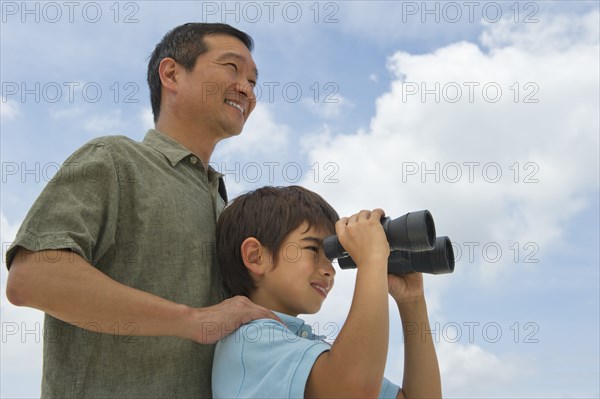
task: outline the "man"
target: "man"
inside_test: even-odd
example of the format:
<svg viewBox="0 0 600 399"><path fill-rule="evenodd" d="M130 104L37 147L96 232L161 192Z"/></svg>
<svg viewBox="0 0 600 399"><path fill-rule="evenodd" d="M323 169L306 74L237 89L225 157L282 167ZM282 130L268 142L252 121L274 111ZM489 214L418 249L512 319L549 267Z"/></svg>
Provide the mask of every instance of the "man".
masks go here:
<svg viewBox="0 0 600 399"><path fill-rule="evenodd" d="M169 32L156 47L149 62L148 79L156 129L151 129L140 144L124 137L108 136L93 140L75 152L44 190L31 209L7 253L8 268L7 297L15 305L37 308L45 312L42 397L210 397L210 373L214 343L244 323L260 318L278 318L273 313L240 296L226 300L220 288L220 275L213 258L216 220L227 199L222 176L208 166L212 152L220 140L239 134L256 104L253 88L258 75L251 53L253 42L248 35L227 25L194 23L180 26Z"/></svg>

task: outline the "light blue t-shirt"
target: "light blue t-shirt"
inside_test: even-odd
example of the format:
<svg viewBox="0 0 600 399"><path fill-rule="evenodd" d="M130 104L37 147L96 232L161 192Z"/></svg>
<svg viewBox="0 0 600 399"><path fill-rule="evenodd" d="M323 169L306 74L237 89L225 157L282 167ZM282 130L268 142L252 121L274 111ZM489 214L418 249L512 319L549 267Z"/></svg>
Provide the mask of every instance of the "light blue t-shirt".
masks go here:
<svg viewBox="0 0 600 399"><path fill-rule="evenodd" d="M232 334L218 342L215 352L212 377L212 390L214 398L303 398L306 384L311 370L319 355L332 348L322 337L314 334L310 325L304 323L302 319L276 312L286 326L272 319L260 319L242 326ZM379 398L396 398L400 388L384 378Z"/></svg>

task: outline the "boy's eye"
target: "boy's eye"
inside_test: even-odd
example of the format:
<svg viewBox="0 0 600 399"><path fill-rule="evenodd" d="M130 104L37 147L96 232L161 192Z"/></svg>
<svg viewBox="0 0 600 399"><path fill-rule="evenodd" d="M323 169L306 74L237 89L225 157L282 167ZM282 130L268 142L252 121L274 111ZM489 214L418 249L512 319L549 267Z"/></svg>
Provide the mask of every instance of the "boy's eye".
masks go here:
<svg viewBox="0 0 600 399"><path fill-rule="evenodd" d="M306 249L308 249L318 253L319 249L318 247L314 246L310 246L305 248Z"/></svg>

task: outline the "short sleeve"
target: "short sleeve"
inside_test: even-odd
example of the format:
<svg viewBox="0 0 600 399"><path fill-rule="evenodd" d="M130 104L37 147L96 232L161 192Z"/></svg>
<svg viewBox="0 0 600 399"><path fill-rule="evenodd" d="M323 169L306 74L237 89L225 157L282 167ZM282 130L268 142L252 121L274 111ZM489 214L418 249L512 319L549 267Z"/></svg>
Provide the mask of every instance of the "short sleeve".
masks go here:
<svg viewBox="0 0 600 399"><path fill-rule="evenodd" d="M399 390L400 392L400 387L396 385L391 382L386 378L384 378L383 381L381 390L379 396L380 399L394 399L397 397Z"/></svg>
<svg viewBox="0 0 600 399"><path fill-rule="evenodd" d="M9 269L18 247L23 247L32 251L59 249L69 249L81 256L93 265L114 243L119 204L119 182L117 170L108 146L100 137L92 141L82 147L67 159L53 178L46 186L29 211L18 232L14 241L6 253L6 264Z"/></svg>
<svg viewBox="0 0 600 399"><path fill-rule="evenodd" d="M213 366L212 384L213 388L213 397L218 398L252 397L257 398L303 398L306 384L311 370L318 356L331 348L325 341L300 338L280 323L269 319L262 319L243 326L235 332L217 344Z"/></svg>

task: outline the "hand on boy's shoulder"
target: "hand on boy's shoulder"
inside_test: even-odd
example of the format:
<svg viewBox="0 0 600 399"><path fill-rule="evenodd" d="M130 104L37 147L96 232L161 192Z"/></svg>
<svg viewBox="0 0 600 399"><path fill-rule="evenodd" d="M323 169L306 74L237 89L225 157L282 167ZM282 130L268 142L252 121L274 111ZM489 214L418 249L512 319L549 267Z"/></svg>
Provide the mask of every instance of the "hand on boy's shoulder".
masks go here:
<svg viewBox="0 0 600 399"><path fill-rule="evenodd" d="M198 316L201 320L202 328L197 333L198 336L197 341L205 344L212 344L237 330L241 326L257 319L271 319L282 323L281 319L274 313L268 309L254 303L244 296L235 296L213 306L203 308L199 310Z"/></svg>

